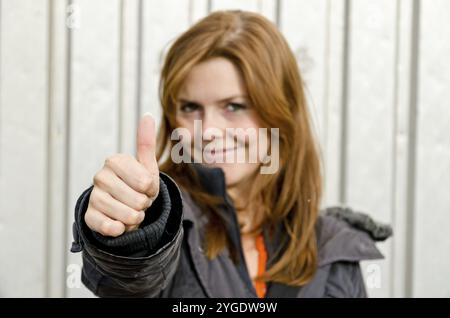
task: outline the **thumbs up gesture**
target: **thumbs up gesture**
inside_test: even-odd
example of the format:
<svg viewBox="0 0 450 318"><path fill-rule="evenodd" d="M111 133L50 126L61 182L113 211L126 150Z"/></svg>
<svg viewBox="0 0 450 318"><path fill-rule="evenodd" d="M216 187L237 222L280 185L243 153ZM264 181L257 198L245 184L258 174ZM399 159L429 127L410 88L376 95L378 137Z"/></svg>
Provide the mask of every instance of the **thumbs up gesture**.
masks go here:
<svg viewBox="0 0 450 318"><path fill-rule="evenodd" d="M159 192L159 171L155 153L156 143L156 136L155 121L151 115L144 115L140 122L137 133L137 158L124 154L117 154L107 158L103 167L94 177L94 186L90 196L89 204L85 216L85 222L90 229L106 236L118 237L125 232L136 229L145 217L145 212L152 204Z"/></svg>

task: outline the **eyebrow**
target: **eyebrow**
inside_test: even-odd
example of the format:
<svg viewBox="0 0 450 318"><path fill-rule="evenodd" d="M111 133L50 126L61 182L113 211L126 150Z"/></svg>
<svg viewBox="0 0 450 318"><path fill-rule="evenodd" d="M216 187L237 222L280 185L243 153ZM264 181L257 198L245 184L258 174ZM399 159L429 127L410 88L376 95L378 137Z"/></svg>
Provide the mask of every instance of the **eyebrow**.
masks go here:
<svg viewBox="0 0 450 318"><path fill-rule="evenodd" d="M216 101L216 103L222 103L227 102L234 99L238 98L242 98L247 99L247 96L245 95L235 95ZM182 103L192 103L200 105L202 104L198 102L193 100L183 99L185 98L181 98L177 100Z"/></svg>

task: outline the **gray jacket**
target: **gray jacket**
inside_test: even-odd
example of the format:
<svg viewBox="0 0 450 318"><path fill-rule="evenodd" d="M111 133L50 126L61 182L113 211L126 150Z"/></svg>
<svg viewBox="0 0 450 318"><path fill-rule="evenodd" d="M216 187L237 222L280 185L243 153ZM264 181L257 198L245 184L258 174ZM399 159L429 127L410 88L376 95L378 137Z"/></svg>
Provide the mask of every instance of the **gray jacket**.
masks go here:
<svg viewBox="0 0 450 318"><path fill-rule="evenodd" d="M104 237L90 230L83 221L92 187L86 190L80 197L75 208L74 239L71 252L83 251L82 282L96 295L102 297L257 297L245 264L234 207L226 193L223 171L219 168L210 169L195 165L203 183L210 192L224 197L226 204L221 211L232 241L239 251L239 263L233 263L227 249L212 260L207 259L201 247L204 235L205 216L189 195L181 191L174 181L164 173L160 173L160 194L146 213L146 218L138 230L126 233L117 238ZM268 283L266 297L367 297L359 261L383 258L374 241L383 241L393 233L390 227L376 223L367 215L355 212L347 208L335 207L322 210L316 224L318 255L318 269L313 279L306 286L294 287L276 283ZM268 267L274 260L275 249L282 244L283 232L281 225L272 241L264 230L268 254Z"/></svg>

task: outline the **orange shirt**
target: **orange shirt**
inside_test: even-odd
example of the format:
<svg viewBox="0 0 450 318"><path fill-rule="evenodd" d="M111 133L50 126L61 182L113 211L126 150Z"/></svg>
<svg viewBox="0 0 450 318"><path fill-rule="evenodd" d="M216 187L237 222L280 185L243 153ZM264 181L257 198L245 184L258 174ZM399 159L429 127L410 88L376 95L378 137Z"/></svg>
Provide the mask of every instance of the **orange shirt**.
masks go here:
<svg viewBox="0 0 450 318"><path fill-rule="evenodd" d="M265 271L267 259L267 252L265 247L263 234L261 234L257 236L256 241L256 248L258 252L258 276L263 274ZM260 298L264 298L266 293L266 286L265 282L261 281L256 281L255 283L255 287L257 295Z"/></svg>

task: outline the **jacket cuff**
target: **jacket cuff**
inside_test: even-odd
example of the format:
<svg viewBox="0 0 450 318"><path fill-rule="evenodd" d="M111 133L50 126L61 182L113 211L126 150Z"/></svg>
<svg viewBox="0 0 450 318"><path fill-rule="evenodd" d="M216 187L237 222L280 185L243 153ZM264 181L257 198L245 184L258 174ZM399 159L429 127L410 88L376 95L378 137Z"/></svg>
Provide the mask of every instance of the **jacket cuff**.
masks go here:
<svg viewBox="0 0 450 318"><path fill-rule="evenodd" d="M170 216L173 205L173 200L179 200L180 196L175 194L171 194L169 188L178 190L177 186L171 184L167 187L167 183L174 183L170 178L163 173L160 173L160 188L158 196L150 207L145 212L145 218L138 229L125 233L118 237L107 237L89 229L85 223L84 218L93 186L86 190L79 198L75 210L74 237L71 252L80 252L83 248L83 244L87 244L92 245L99 249L111 254L129 257L145 257L172 240L181 224L181 213L172 213L177 215ZM179 203L174 205L178 207L182 204Z"/></svg>

